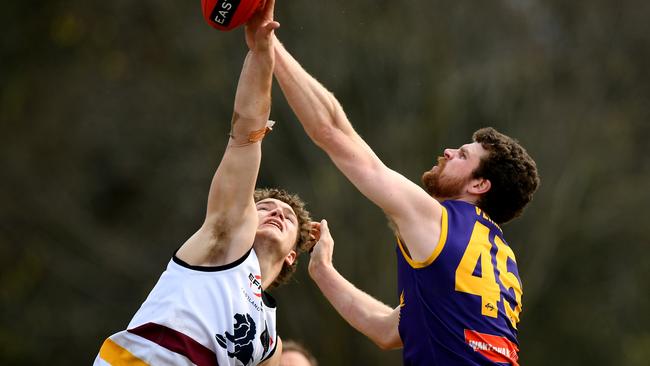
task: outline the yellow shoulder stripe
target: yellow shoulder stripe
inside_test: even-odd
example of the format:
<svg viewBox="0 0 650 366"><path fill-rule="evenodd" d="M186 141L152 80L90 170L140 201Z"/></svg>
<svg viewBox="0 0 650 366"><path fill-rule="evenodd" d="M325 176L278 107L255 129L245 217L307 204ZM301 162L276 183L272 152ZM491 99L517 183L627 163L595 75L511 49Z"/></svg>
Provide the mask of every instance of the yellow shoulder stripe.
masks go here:
<svg viewBox="0 0 650 366"><path fill-rule="evenodd" d="M446 242L448 229L448 220L446 207L442 206L441 227L440 235L439 240L432 254L428 258L423 261L418 262L413 260L408 253L404 247L399 237L397 239L398 246L403 256L410 266L414 268L423 268L431 264L437 257L441 252Z"/></svg>

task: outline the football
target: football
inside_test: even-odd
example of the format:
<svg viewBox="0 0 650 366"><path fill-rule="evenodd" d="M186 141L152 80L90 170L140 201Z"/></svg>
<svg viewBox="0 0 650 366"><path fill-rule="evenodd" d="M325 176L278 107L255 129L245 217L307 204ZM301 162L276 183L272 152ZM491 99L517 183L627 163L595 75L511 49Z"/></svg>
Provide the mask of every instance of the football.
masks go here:
<svg viewBox="0 0 650 366"><path fill-rule="evenodd" d="M229 31L238 27L247 22L254 13L264 4L265 0L202 0L202 8L203 16L207 23L214 28L223 31Z"/></svg>

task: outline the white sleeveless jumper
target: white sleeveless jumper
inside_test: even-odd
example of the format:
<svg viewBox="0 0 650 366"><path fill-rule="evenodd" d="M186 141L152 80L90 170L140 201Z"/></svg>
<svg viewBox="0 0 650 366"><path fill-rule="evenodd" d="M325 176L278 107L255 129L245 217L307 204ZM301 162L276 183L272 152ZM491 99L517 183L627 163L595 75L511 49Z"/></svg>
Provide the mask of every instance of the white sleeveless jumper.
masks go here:
<svg viewBox="0 0 650 366"><path fill-rule="evenodd" d="M242 258L228 265L213 267L191 266L174 256L146 300L134 316L126 330L114 334L104 342L95 361L94 366L113 365L172 365L225 366L256 365L270 357L275 351L277 341L275 307L275 300L262 291L260 266L255 252L252 248Z"/></svg>

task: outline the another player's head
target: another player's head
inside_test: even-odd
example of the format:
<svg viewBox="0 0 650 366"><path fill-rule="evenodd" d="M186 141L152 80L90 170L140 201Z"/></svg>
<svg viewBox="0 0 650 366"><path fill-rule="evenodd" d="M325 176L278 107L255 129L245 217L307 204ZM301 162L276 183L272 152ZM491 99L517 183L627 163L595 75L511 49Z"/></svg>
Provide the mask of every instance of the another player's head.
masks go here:
<svg viewBox="0 0 650 366"><path fill-rule="evenodd" d="M519 216L530 201L539 184L539 179L535 162L517 141L496 131L491 126L476 131L473 135L473 143L464 145L457 149L445 149L444 156L438 158L438 164L423 174L422 181L428 193L440 200L468 198L489 215L492 220L500 224L505 223Z"/></svg>
<svg viewBox="0 0 650 366"><path fill-rule="evenodd" d="M287 340L282 342L282 353L280 361L280 366L316 366L318 365L317 361L313 355L303 346L301 344L291 340Z"/></svg>
<svg viewBox="0 0 650 366"><path fill-rule="evenodd" d="M299 254L305 251L308 245L311 225L311 219L310 214L305 207L305 203L296 195L280 189L270 188L256 189L254 196L259 219L259 224L256 235L256 245L268 245L272 243L272 248L262 248L256 247L256 251L264 252L277 257L278 260L283 262L282 269L269 288L273 288L287 282L295 271ZM257 240L261 238L266 240Z"/></svg>

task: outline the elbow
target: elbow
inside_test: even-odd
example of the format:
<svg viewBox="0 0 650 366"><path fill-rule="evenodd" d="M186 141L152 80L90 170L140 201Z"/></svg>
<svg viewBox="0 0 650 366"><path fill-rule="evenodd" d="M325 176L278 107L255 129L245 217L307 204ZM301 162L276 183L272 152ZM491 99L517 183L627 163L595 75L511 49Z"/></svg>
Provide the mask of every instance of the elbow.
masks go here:
<svg viewBox="0 0 650 366"><path fill-rule="evenodd" d="M397 349L401 347L401 344L390 339L387 339L383 338L381 339L375 339L374 342L380 350L384 351L388 351Z"/></svg>
<svg viewBox="0 0 650 366"><path fill-rule="evenodd" d="M326 123L318 125L318 127L311 131L310 137L316 145L325 150L327 150L332 147L335 143L337 134L336 127L331 124Z"/></svg>
<svg viewBox="0 0 650 366"><path fill-rule="evenodd" d="M391 314L386 317L384 321L380 322L382 324L374 330L372 340L376 344L378 348L385 351L397 349L402 347L402 343L398 328L398 317L399 313L396 311L392 311Z"/></svg>
<svg viewBox="0 0 650 366"><path fill-rule="evenodd" d="M394 349L392 347L391 349L389 342L387 342L384 340L375 340L375 342L374 342L379 349L383 351L386 351Z"/></svg>

